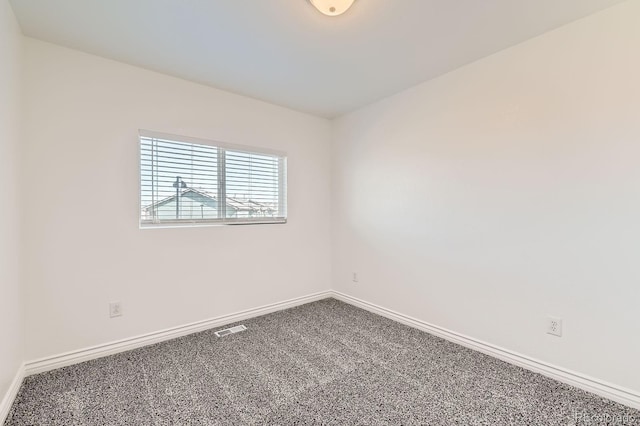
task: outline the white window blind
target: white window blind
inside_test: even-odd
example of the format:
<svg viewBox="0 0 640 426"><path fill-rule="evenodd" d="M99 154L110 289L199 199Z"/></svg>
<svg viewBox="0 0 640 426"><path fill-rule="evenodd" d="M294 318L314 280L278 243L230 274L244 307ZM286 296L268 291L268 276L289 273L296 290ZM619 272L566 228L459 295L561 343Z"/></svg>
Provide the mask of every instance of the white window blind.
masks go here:
<svg viewBox="0 0 640 426"><path fill-rule="evenodd" d="M286 155L278 152L170 135L162 135L141 130L140 135L140 223L142 227L206 224L281 223L286 222Z"/></svg>

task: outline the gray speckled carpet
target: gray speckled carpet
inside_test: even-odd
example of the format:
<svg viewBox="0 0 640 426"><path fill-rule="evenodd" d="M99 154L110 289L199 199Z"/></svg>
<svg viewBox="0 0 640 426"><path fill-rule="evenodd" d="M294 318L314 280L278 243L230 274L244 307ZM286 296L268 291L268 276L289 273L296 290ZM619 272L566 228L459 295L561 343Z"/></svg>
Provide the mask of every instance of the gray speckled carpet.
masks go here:
<svg viewBox="0 0 640 426"><path fill-rule="evenodd" d="M360 425L507 425L640 424L640 412L585 392L332 299L328 299L245 321L248 330L221 338L208 331L29 377L24 382L5 425L291 425L295 424Z"/></svg>

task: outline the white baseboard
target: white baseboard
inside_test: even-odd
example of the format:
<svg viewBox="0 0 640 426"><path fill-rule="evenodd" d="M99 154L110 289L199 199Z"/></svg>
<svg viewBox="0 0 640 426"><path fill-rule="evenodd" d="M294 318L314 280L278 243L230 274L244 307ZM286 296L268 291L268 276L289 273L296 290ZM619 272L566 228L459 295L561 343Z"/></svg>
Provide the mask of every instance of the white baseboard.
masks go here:
<svg viewBox="0 0 640 426"><path fill-rule="evenodd" d="M78 350L27 362L21 367L0 406L0 425L7 415L24 377L30 375L98 358L164 341L277 311L331 297L453 342L573 386L640 410L640 393L560 367L445 329L337 291L325 291L310 295L189 324Z"/></svg>
<svg viewBox="0 0 640 426"><path fill-rule="evenodd" d="M5 421L10 411L12 405L17 395L21 385L25 376L25 369L24 364L21 364L18 369L10 386L0 403L0 425L4 424Z"/></svg>
<svg viewBox="0 0 640 426"><path fill-rule="evenodd" d="M188 324L99 345L26 362L24 372L27 376L75 364L156 343L217 327L308 303L331 297L331 290L317 293L263 306Z"/></svg>
<svg viewBox="0 0 640 426"><path fill-rule="evenodd" d="M634 408L640 409L640 393L591 377L537 360L521 354L454 332L396 312L391 310L333 290L331 295L336 299L350 304L401 323L418 329L491 356L584 390Z"/></svg>

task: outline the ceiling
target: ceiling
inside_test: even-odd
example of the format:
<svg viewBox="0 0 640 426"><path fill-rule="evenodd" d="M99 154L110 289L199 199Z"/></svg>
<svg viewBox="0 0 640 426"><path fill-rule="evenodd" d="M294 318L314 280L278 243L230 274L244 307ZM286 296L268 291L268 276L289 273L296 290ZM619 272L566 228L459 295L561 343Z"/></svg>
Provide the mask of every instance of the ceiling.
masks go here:
<svg viewBox="0 0 640 426"><path fill-rule="evenodd" d="M25 35L179 77L328 118L337 116L447 72L468 63L620 2L622 0L357 0L348 12L338 17L328 17L321 14L305 0L9 0Z"/></svg>

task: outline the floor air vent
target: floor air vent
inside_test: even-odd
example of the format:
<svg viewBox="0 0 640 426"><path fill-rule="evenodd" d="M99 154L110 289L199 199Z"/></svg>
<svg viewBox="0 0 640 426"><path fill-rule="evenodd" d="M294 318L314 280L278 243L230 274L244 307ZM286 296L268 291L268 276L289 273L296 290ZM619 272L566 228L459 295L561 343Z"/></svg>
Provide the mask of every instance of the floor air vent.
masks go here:
<svg viewBox="0 0 640 426"><path fill-rule="evenodd" d="M234 334L247 329L247 327L243 325L239 325L227 329L221 330L218 331L214 333L217 337L223 337L227 335Z"/></svg>

